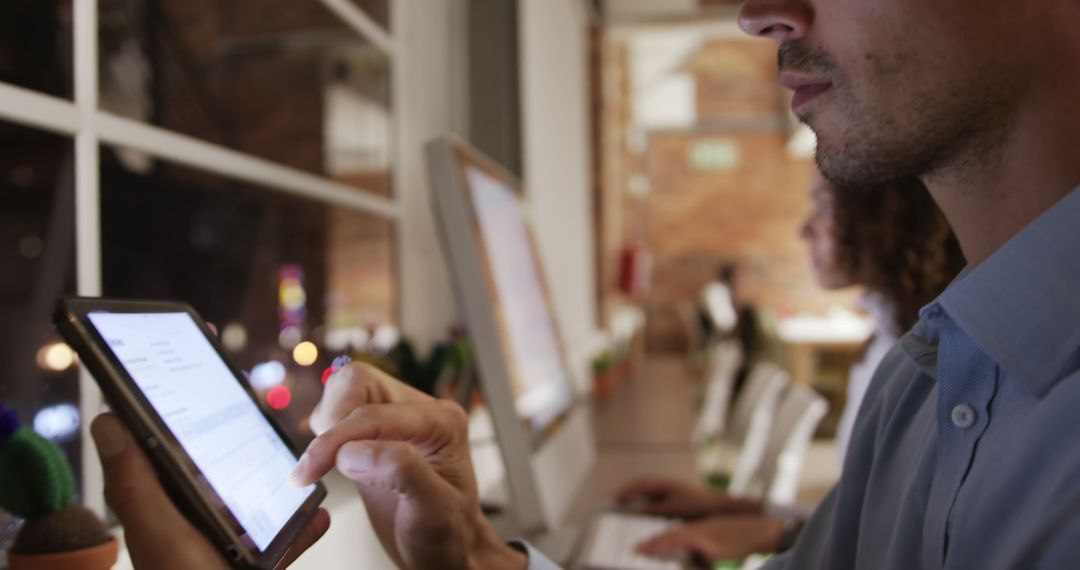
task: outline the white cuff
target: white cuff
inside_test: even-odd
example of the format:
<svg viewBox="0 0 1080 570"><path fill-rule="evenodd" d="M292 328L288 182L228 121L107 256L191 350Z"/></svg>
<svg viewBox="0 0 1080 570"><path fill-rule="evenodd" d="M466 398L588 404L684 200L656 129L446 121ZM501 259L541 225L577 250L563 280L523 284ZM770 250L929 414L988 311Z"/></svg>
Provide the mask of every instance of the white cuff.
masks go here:
<svg viewBox="0 0 1080 570"><path fill-rule="evenodd" d="M507 542L508 545L526 554L528 558L528 563L527 570L561 570L563 569L534 548L527 542L520 540L512 540Z"/></svg>

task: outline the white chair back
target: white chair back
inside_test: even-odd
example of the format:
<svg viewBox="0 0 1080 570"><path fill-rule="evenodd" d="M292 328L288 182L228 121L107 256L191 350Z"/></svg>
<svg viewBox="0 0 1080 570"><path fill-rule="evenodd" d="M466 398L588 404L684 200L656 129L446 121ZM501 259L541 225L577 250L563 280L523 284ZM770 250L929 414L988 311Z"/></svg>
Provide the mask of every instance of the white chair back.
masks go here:
<svg viewBox="0 0 1080 570"><path fill-rule="evenodd" d="M731 473L731 482L728 490L732 495L741 496L751 491L750 486L754 476L758 471L766 451L781 395L790 382L788 373L771 362L763 362L756 365L749 375L747 382L735 405L731 424L727 433L730 441L738 447L739 451L735 466Z"/></svg>
<svg viewBox="0 0 1080 570"><path fill-rule="evenodd" d="M794 385L789 390L780 404L757 479L759 485L763 488L765 499L772 505L790 505L795 503L800 478L806 454L818 425L829 409L828 401L807 385Z"/></svg>
<svg viewBox="0 0 1080 570"><path fill-rule="evenodd" d="M694 443L702 445L719 438L726 432L731 396L735 379L742 361L741 347L735 341L722 341L715 344L711 351L702 404L694 434Z"/></svg>
<svg viewBox="0 0 1080 570"><path fill-rule="evenodd" d="M730 443L738 446L743 444L751 425L755 412L764 409L770 409L774 410L781 393L786 386L787 380L786 372L773 362L763 361L754 365L750 371L741 392L735 400L726 432L726 437ZM776 379L783 374L783 381Z"/></svg>

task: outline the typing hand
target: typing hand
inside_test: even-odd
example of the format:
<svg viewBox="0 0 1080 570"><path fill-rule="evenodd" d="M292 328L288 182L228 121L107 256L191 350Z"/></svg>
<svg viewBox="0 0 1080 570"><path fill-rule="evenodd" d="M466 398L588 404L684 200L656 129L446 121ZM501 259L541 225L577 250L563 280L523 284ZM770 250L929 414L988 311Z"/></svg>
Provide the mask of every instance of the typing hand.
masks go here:
<svg viewBox="0 0 1080 570"><path fill-rule="evenodd" d="M96 418L90 428L104 471L106 500L119 519L125 531L125 542L135 568L141 570L226 569L230 567L217 550L179 511L164 491L150 462L121 422L112 414L106 413ZM290 564L320 538L329 527L329 515L321 509L301 534L285 559L286 565Z"/></svg>
<svg viewBox="0 0 1080 570"><path fill-rule="evenodd" d="M748 499L738 499L723 493L671 479L639 479L622 488L616 495L616 503L636 513L658 516L682 518L696 518L717 514L757 514L762 512L763 507L760 501Z"/></svg>
<svg viewBox="0 0 1080 570"><path fill-rule="evenodd" d="M783 522L756 515L735 515L731 516L720 516L682 525L642 542L636 549L641 554L656 557L669 557L688 552L711 562L732 559L742 559L752 554L775 552L779 547L783 530Z"/></svg>
<svg viewBox="0 0 1080 570"><path fill-rule="evenodd" d="M455 568L525 568L525 556L502 543L482 515L468 444L466 412L454 403L434 399L409 387L370 366L355 363L333 375L310 421L319 436L310 444L294 474L296 484L306 484L320 478L335 467L355 483L382 545L399 567L415 570Z"/></svg>

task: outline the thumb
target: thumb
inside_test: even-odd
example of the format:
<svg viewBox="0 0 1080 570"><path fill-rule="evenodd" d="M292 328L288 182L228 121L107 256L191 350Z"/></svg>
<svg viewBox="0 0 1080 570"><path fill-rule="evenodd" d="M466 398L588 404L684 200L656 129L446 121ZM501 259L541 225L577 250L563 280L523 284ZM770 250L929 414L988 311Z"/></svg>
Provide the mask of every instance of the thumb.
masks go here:
<svg viewBox="0 0 1080 570"><path fill-rule="evenodd" d="M115 415L107 413L96 417L91 426L91 431L103 469L106 501L119 519L127 534L138 537L127 542L143 548L152 548L160 542L175 539L178 530L185 534L194 530L165 493L149 460L135 443L133 437Z"/></svg>
<svg viewBox="0 0 1080 570"><path fill-rule="evenodd" d="M464 560L470 540L466 538L471 530L460 492L444 479L414 446L400 441L352 441L343 445L336 454L336 465L339 471L356 483L380 540L397 564L403 568L465 568Z"/></svg>

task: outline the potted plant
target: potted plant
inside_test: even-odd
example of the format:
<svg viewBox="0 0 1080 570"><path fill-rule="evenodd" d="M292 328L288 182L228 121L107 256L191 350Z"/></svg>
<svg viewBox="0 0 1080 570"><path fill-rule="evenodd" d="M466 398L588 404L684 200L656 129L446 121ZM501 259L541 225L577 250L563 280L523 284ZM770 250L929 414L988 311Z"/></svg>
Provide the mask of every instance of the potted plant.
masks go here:
<svg viewBox="0 0 1080 570"><path fill-rule="evenodd" d="M613 389L616 382L615 365L613 354L608 350L604 350L592 358L593 385L594 391L597 397L605 397Z"/></svg>
<svg viewBox="0 0 1080 570"><path fill-rule="evenodd" d="M415 388L425 393L438 397L456 397L455 392L462 380L461 375L472 373L471 358L471 351L463 329L459 327L453 327L448 338L434 344L426 358L418 350L410 339L402 337L395 346L383 355L379 355L369 350L355 353L351 359L371 364Z"/></svg>
<svg viewBox="0 0 1080 570"><path fill-rule="evenodd" d="M117 562L119 545L104 523L91 511L74 503L74 478L70 467L60 448L21 424L12 410L0 404L0 508L25 521L8 553L9 570L107 570Z"/></svg>

